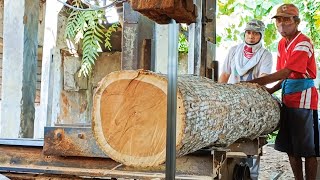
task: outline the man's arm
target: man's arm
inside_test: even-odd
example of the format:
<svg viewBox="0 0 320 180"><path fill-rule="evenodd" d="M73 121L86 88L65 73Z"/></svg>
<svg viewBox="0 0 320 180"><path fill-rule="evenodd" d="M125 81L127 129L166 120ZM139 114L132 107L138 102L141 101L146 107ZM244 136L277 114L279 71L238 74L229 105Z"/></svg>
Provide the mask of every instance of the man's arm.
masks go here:
<svg viewBox="0 0 320 180"><path fill-rule="evenodd" d="M264 55L262 55L258 65L257 66L259 67L258 72L262 74L257 75L259 76L257 77L261 77L271 74L273 65L273 58L271 53L267 50L264 51L266 52L262 54Z"/></svg>
<svg viewBox="0 0 320 180"><path fill-rule="evenodd" d="M222 72L222 73L219 78L218 81L220 83L227 83L229 79L230 76L231 75L225 72Z"/></svg>
<svg viewBox="0 0 320 180"><path fill-rule="evenodd" d="M276 72L266 76L258 78L248 81L248 82L253 83L258 83L260 85L264 85L275 82L281 80L285 79L289 76L292 71L292 70L286 68L281 70L280 70Z"/></svg>
<svg viewBox="0 0 320 180"><path fill-rule="evenodd" d="M259 78L262 77L269 75L270 74L264 73L262 73L259 77Z"/></svg>
<svg viewBox="0 0 320 180"><path fill-rule="evenodd" d="M272 94L280 89L281 89L281 87L282 81L279 82L274 86L271 88L266 88L267 91L271 94Z"/></svg>

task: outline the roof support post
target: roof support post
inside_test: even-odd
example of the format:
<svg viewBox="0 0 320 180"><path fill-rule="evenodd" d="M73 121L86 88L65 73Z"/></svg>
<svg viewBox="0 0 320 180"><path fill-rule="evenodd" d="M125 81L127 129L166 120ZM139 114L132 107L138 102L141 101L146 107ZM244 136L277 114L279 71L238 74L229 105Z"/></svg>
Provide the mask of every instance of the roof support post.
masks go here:
<svg viewBox="0 0 320 180"><path fill-rule="evenodd" d="M37 57L38 39L39 0L4 0L4 12L3 51L2 93L1 124L1 138L32 138L34 134L35 107L34 107L36 88Z"/></svg>

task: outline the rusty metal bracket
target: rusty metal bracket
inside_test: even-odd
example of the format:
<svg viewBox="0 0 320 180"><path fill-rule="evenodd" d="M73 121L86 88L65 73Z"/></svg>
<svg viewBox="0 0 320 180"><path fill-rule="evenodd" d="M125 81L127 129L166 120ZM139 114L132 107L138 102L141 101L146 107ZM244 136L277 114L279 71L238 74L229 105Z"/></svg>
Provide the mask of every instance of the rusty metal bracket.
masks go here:
<svg viewBox="0 0 320 180"><path fill-rule="evenodd" d="M45 127L44 132L44 140L43 153L44 155L67 156L75 156L96 157L107 157L99 147L97 144L95 139L92 133L91 127L64 127Z"/></svg>
<svg viewBox="0 0 320 180"><path fill-rule="evenodd" d="M18 147L16 146L0 145L0 173L18 173L22 175L23 179L28 179L27 176L33 174L36 178L38 174L45 175L60 175L66 179L64 175L71 176L76 176L75 180L83 178L88 179L92 178L105 179L115 178L134 179L164 179L165 164L156 167L142 168L129 167L116 162L109 158L77 157L71 156L73 157L47 156L43 155L42 147L31 146L31 147L24 146ZM212 179L212 157L210 154L202 155L197 155L189 154L179 158L177 158L177 170L176 179L195 180L208 180ZM73 128L72 131L76 131Z"/></svg>

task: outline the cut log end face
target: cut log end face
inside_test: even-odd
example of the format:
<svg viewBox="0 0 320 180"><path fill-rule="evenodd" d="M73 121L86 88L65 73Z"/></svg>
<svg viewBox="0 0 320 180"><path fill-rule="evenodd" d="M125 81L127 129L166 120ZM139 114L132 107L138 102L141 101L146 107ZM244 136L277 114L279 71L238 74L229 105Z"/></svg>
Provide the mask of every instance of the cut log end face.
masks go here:
<svg viewBox="0 0 320 180"><path fill-rule="evenodd" d="M159 165L165 161L167 112L167 82L165 78L146 71L121 71L109 74L101 83L94 97L94 103L92 124L95 137L101 149L111 158L126 165L133 166L147 167ZM177 121L177 140L178 144L182 140L183 132L182 121L181 114L184 114L183 110L182 101L178 99L177 119L181 119Z"/></svg>
<svg viewBox="0 0 320 180"><path fill-rule="evenodd" d="M142 157L153 156L163 151L165 147L166 131L165 133L166 122L161 120L166 118L166 94L156 87L151 84L135 80L120 80L109 85L107 90L103 92L101 100L101 119L103 126L103 133L106 140L113 149L117 149L119 153L132 156Z"/></svg>

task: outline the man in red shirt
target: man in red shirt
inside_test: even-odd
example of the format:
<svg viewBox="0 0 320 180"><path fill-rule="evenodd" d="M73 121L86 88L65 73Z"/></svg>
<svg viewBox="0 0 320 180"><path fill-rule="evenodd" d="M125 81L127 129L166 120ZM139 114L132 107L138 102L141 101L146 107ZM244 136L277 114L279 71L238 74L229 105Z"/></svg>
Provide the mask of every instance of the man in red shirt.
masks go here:
<svg viewBox="0 0 320 180"><path fill-rule="evenodd" d="M300 21L298 8L292 4L283 4L277 9L277 13L274 17L278 32L284 37L279 42L278 46L277 67L277 72L261 78L255 79L249 82L257 83L261 85L265 85L270 83L279 81L274 87L267 89L270 94L282 88L282 97L283 107L281 108L280 129L275 144L275 149L287 153L296 180L303 180L302 161L301 157L305 157L305 171L307 180L316 178L317 170L317 158L319 155L319 130L317 106L318 102L318 94L313 81L316 77L316 65L313 46L309 38L298 30L298 26Z"/></svg>

